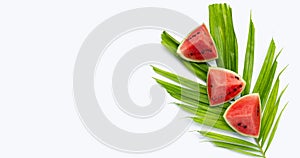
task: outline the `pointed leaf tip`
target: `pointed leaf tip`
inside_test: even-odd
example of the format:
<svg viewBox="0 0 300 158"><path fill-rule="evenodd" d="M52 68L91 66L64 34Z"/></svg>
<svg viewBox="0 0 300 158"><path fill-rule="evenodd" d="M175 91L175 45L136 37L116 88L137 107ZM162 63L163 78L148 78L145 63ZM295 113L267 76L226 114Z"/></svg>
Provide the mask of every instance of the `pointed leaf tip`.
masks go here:
<svg viewBox="0 0 300 158"><path fill-rule="evenodd" d="M278 59L283 50L283 47L277 54L275 58L275 61Z"/></svg>
<svg viewBox="0 0 300 158"><path fill-rule="evenodd" d="M289 65L287 65L279 72L278 77L278 79L285 70L286 70Z"/></svg>

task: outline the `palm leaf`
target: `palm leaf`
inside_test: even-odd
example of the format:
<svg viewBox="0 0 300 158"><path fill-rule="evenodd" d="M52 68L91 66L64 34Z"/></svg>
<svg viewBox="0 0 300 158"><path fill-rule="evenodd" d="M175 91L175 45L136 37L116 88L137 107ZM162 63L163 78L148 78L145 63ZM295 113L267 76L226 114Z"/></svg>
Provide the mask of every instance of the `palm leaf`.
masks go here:
<svg viewBox="0 0 300 158"><path fill-rule="evenodd" d="M274 40L272 39L270 43L270 44L267 55L266 56L263 65L261 69L257 80L253 90L253 93L261 92L264 89L265 85L263 83L267 82L266 76L268 76L272 67L272 65L274 57L276 47L275 44Z"/></svg>
<svg viewBox="0 0 300 158"><path fill-rule="evenodd" d="M246 82L246 86L242 94L243 95L249 94L251 86L252 77L254 61L254 54L255 36L255 28L252 19L252 17L250 17L249 31L248 35L248 39L246 52L245 56L244 65L243 78Z"/></svg>
<svg viewBox="0 0 300 158"><path fill-rule="evenodd" d="M183 110L191 114L191 118L195 122L220 131L227 131L222 134L209 131L199 131L208 141L218 147L241 153L242 154L257 157L266 157L266 152L269 148L274 138L281 117L286 105L281 109L279 115L278 112L281 98L286 90L286 86L278 96L280 84L280 77L285 68L279 73L274 84L273 82L278 64L277 59L282 51L281 50L275 58L276 45L272 38L269 46L268 51L254 87L253 91L260 94L262 105L262 109L261 132L259 138L247 139L242 136L240 138L229 136L237 133L230 128L222 116L230 103L226 103L222 106L214 107L209 106L208 98L205 85L199 83L153 66L153 70L158 74L175 83L171 83L154 77L155 81L162 86L171 96L182 103L173 103ZM226 4L214 4L209 6L210 32L216 44L219 56L217 62L218 66L238 72L238 53L237 42L233 26L231 8ZM195 63L186 61L180 58L176 53L179 42L169 34L164 31L161 36L163 45L176 57L192 72L199 78L204 81L206 80L207 72L209 64L205 63ZM245 57L243 76L247 83L246 89L242 95L249 94L251 86L254 61L255 28L250 15L250 20L247 47Z"/></svg>
<svg viewBox="0 0 300 158"><path fill-rule="evenodd" d="M278 63L277 61L273 61L275 62L273 63L270 71L268 75L264 77L266 78L262 80L267 83L262 83L265 85L263 89L257 92L260 94L261 104L261 108L263 112L265 108L265 104L267 100L268 99L272 84L273 84L273 82L276 71Z"/></svg>
<svg viewBox="0 0 300 158"><path fill-rule="evenodd" d="M187 104L178 103L174 103L182 109L196 116L192 117L194 122L214 128L230 132L234 132L226 123L222 116L226 108L230 105L227 102L224 107L219 106L213 108L209 106L206 98L202 103L200 96L206 94L199 91L195 91L196 89L190 85L185 82L178 82L181 80L173 79L180 85L177 85L155 78L156 81L166 89L168 93L176 99ZM265 153L262 148L263 144L258 142L263 138L265 142L269 135L268 143L266 149L270 146L272 140L275 134L279 121L275 121L277 122L271 130L266 130L267 135L261 134L262 138L257 139L258 143L255 147L259 149L261 155L256 154L252 152L243 150L241 148L233 147L232 145L228 146L225 146L226 143L234 143L226 140L229 140L229 138L234 141L235 140L226 135L222 135L224 143L213 142L216 146L228 149L248 155L265 157L264 154ZM279 74L277 79L275 83L272 88L272 91L265 110L262 116L262 129L264 129L264 124L269 121L268 116L276 116L277 110L269 110L274 106L278 108L280 103L280 99L286 89L285 87L278 98L277 96L279 84L279 77L284 69ZM172 77L177 76L177 78L180 78L185 81L189 80L185 78L171 73L160 73L165 71L153 66L153 70L154 69L165 77L172 79ZM244 143L245 147L253 147L253 143L247 140L241 139L245 142L247 142L248 146ZM180 86L189 85L192 88L185 88ZM241 143L236 140L235 145ZM192 84L198 84L193 81ZM211 136L203 135L209 138ZM184 85L179 84L184 83Z"/></svg>
<svg viewBox="0 0 300 158"><path fill-rule="evenodd" d="M203 93L200 91L191 90L183 87L178 86L174 84L166 82L162 80L155 78L153 79L157 80L155 81L164 87L169 93L181 94L181 95L186 97L200 102L208 105L208 98L206 93Z"/></svg>
<svg viewBox="0 0 300 158"><path fill-rule="evenodd" d="M232 15L232 11L230 7L226 4L214 4L209 6L209 20L210 32L215 42L216 46L219 56L217 63L219 67L223 67L230 70L237 72L238 72L238 46L236 37L233 25Z"/></svg>
<svg viewBox="0 0 300 158"><path fill-rule="evenodd" d="M237 145L252 147L257 148L257 145L251 142L247 141L245 141L245 140L230 136L217 133L211 132L202 131L198 131L200 134L208 138L216 140L225 142Z"/></svg>
<svg viewBox="0 0 300 158"><path fill-rule="evenodd" d="M278 96L280 77L280 76L282 73L286 68L286 66L279 74L274 85L269 98L268 99L263 115L261 123L262 123L261 128L262 128L259 139L260 141L262 138L262 145L264 145L264 141L265 142L271 128L273 122L275 118L280 101L281 98L287 87L284 88L279 96L280 97L276 97ZM277 98L277 102L276 101Z"/></svg>
<svg viewBox="0 0 300 158"><path fill-rule="evenodd" d="M260 135L258 139L260 141L264 136L265 138L265 134L268 134L265 130L267 126L269 123L269 118L272 117L272 110L274 105L276 101L277 96L279 88L279 79L277 79L274 85L269 99L265 110L262 116L261 125L261 130ZM263 139L263 143L265 140L266 139Z"/></svg>
<svg viewBox="0 0 300 158"><path fill-rule="evenodd" d="M200 134L207 138L208 138L208 142L210 142L214 144L215 146L231 150L237 152L245 154L251 156L262 157L260 148L255 144L246 140L230 136L218 133L212 132L202 131L198 131Z"/></svg>
<svg viewBox="0 0 300 158"><path fill-rule="evenodd" d="M194 81L180 76L166 71L154 66L152 66L153 70L158 74L177 83L184 86L185 87L198 91L205 94L207 93L206 86L197 82Z"/></svg>
<svg viewBox="0 0 300 158"><path fill-rule="evenodd" d="M206 117L210 119L221 120L225 119L218 114L210 113L209 113L205 110L192 106L185 104L174 102L173 104L177 105L179 107L185 111L190 113L194 113L192 114L196 115L194 116L199 118Z"/></svg>
<svg viewBox="0 0 300 158"><path fill-rule="evenodd" d="M208 119L205 117L192 117L193 121L202 125L205 125L212 128L220 129L220 130L233 132L233 130L225 123L227 122L221 121L216 120Z"/></svg>
<svg viewBox="0 0 300 158"><path fill-rule="evenodd" d="M261 96L260 95L261 99L262 108L264 111L265 104L268 99L271 88L273 82L277 67L278 63L277 60L282 51L281 49L280 51L277 55L273 62L270 72L268 72L266 76L264 76L265 78L263 79L261 84L265 86L260 86L262 87L258 92Z"/></svg>
<svg viewBox="0 0 300 158"><path fill-rule="evenodd" d="M235 149L249 152L253 151L251 152L258 152L259 154L260 150L259 149L255 149L250 147L239 145L229 143L218 141L209 141L218 146L225 147L233 149ZM259 156L258 154L257 156Z"/></svg>
<svg viewBox="0 0 300 158"><path fill-rule="evenodd" d="M239 153L250 156L257 157L265 157L263 156L249 152L241 150L229 148L226 148L233 151ZM224 148L226 147L222 147L220 148Z"/></svg>
<svg viewBox="0 0 300 158"><path fill-rule="evenodd" d="M285 109L288 103L287 103L281 111L277 119L270 135L270 137L267 145L265 149L265 153L267 151L275 135L276 131L278 127L279 122L283 112Z"/></svg>

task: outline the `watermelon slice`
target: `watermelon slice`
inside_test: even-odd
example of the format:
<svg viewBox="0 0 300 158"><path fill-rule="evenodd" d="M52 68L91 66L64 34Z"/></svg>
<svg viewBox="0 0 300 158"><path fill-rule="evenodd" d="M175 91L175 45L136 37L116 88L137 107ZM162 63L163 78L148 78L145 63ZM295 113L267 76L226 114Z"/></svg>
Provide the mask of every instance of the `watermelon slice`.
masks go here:
<svg viewBox="0 0 300 158"><path fill-rule="evenodd" d="M234 102L225 112L224 117L229 126L231 126L234 130L243 135L257 138L258 137L260 132L261 116L261 106L260 99L259 95L257 93L253 94L250 94L243 97L242 97Z"/></svg>
<svg viewBox="0 0 300 158"><path fill-rule="evenodd" d="M206 24L203 24L194 30L182 41L177 50L177 52L183 59L194 62L204 62L216 59L218 58L218 56L215 45L212 38L205 25Z"/></svg>
<svg viewBox="0 0 300 158"><path fill-rule="evenodd" d="M222 104L231 100L238 95L243 91L246 85L246 83L242 78L241 76L234 72L226 69L214 67L210 67L208 71L207 80L207 89L210 105L211 106L216 106Z"/></svg>

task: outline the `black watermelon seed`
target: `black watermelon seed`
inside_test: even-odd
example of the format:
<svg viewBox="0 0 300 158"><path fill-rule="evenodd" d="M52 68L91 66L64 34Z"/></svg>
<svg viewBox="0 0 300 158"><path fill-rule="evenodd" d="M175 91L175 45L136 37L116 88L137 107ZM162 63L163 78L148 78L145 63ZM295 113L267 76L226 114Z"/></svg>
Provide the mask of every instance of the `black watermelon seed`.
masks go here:
<svg viewBox="0 0 300 158"><path fill-rule="evenodd" d="M210 49L205 49L200 51L201 54L205 54L207 52L212 52L212 50Z"/></svg>
<svg viewBox="0 0 300 158"><path fill-rule="evenodd" d="M243 128L246 129L247 127L247 125L244 125Z"/></svg>
<svg viewBox="0 0 300 158"><path fill-rule="evenodd" d="M237 91L237 88L234 88L233 91Z"/></svg>
<svg viewBox="0 0 300 158"><path fill-rule="evenodd" d="M236 125L241 126L241 123L239 123Z"/></svg>
<svg viewBox="0 0 300 158"><path fill-rule="evenodd" d="M236 79L239 80L239 77L235 76Z"/></svg>

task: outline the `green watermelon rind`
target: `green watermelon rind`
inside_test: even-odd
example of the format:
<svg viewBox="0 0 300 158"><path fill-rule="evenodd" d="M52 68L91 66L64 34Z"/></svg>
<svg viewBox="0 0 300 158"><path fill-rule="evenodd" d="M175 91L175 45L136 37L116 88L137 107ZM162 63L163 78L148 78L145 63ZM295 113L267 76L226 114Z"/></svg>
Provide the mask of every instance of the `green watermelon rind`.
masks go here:
<svg viewBox="0 0 300 158"><path fill-rule="evenodd" d="M190 59L184 56L183 54L180 50L181 47L184 42L190 35L190 34L194 32L198 27L196 28L189 33L181 42L179 46L178 45L176 53L183 59L187 61L201 63L210 61L218 59L218 55L217 48L216 51L216 56L215 58L211 58L206 60L196 60ZM213 45L214 45L216 49L216 47L214 40L212 39ZM211 34L210 34L209 30L208 32L209 36L212 38ZM202 25L205 25L203 22Z"/></svg>
<svg viewBox="0 0 300 158"><path fill-rule="evenodd" d="M226 122L228 125L229 126L235 131L241 135L249 137L258 138L260 133L261 127L261 116L260 119L260 124L258 134L257 136L247 134L239 132L236 128L232 126L226 118L227 113L232 106L241 99L246 96L254 95L258 96L259 100L260 113L261 111L261 102L260 98L259 93L254 93L246 95L242 97L241 97L235 101L228 107L224 113L223 117Z"/></svg>
<svg viewBox="0 0 300 158"><path fill-rule="evenodd" d="M246 82L239 74L235 72L224 68L216 67L209 67L207 74L209 74L210 70L213 69L220 69L227 72L232 73L233 73L240 78L241 78L241 80L243 84L243 86L241 92L240 92L233 97L226 101L225 99L225 101L218 104L211 104L210 99L207 100L209 100L210 107L211 106L213 107L221 105L228 102L233 99L237 96L241 94L244 90L246 86ZM208 98L211 98L210 97L210 96L208 92L208 88L207 86L207 92ZM207 82L208 80L208 76L210 75L207 75Z"/></svg>

